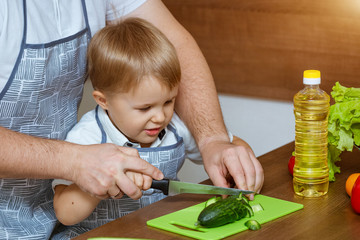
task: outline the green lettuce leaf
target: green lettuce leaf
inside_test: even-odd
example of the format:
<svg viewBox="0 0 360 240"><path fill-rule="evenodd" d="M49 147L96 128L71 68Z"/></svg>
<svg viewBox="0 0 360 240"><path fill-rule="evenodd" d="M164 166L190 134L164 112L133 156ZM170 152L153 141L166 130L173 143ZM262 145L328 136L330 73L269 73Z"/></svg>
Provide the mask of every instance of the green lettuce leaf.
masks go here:
<svg viewBox="0 0 360 240"><path fill-rule="evenodd" d="M338 82L337 81L332 89L331 95L335 102L339 102L355 100L360 100L360 88L352 88L354 87L348 88L343 86Z"/></svg>
<svg viewBox="0 0 360 240"><path fill-rule="evenodd" d="M340 173L340 167L336 166L335 162L340 161L340 155L342 151L341 151L338 149L333 145L329 145L328 150L328 158L329 176L329 181L335 181L335 173Z"/></svg>
<svg viewBox="0 0 360 240"><path fill-rule="evenodd" d="M329 177L330 181L335 181L335 173L340 173L340 168L335 163L341 160L340 155L343 151L352 151L354 145L360 145L360 88L349 88L342 86L337 81L332 90L331 95L335 102L330 108L328 123L328 155Z"/></svg>

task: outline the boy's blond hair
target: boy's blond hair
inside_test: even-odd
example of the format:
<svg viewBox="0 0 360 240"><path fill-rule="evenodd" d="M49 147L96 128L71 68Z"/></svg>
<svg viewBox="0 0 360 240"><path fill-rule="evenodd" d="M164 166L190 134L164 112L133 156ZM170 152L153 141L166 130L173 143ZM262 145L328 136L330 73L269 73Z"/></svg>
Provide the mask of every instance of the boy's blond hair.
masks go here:
<svg viewBox="0 0 360 240"><path fill-rule="evenodd" d="M90 43L87 55L88 57L88 75L95 90L113 93L122 92L127 92L138 84L144 77L149 76L155 77L171 89L179 84L181 75L180 64L174 47L162 32L150 23L144 20L137 18L130 18L113 25L108 25L95 34Z"/></svg>

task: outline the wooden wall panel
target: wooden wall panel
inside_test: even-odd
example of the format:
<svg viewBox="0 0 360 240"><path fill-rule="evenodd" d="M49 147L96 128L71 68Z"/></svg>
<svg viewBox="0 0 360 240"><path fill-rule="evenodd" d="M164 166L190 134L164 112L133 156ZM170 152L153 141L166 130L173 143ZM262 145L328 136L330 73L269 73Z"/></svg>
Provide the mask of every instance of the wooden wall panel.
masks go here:
<svg viewBox="0 0 360 240"><path fill-rule="evenodd" d="M339 81L342 85L360 87L360 1L354 0L163 0L173 14L194 37L202 50L210 66L219 92L224 93L292 101L292 97L302 86L302 72L307 69L319 69L322 73L322 88L329 93L335 82Z"/></svg>

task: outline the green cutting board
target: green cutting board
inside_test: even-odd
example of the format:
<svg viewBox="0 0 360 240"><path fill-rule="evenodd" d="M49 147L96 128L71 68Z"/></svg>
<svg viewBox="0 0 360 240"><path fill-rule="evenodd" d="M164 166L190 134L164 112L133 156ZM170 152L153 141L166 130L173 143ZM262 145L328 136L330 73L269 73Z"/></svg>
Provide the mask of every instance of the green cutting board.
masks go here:
<svg viewBox="0 0 360 240"><path fill-rule="evenodd" d="M301 209L304 208L302 204L295 203L258 194L253 201L250 201L250 205L260 204L264 210L255 213L253 217L249 218L245 218L235 222L214 228L206 228L199 226L195 226L194 224L197 220L198 216L205 206L205 202L169 214L147 221L147 225L153 227L201 240L212 240L221 239L243 231L249 229L243 224L250 219L256 220L261 224L268 222Z"/></svg>

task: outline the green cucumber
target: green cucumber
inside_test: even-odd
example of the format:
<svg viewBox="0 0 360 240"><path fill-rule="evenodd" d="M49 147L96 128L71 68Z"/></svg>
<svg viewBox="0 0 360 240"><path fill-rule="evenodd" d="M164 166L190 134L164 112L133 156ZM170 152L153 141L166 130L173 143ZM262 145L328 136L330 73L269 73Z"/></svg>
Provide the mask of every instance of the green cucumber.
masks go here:
<svg viewBox="0 0 360 240"><path fill-rule="evenodd" d="M202 210L198 217L198 223L202 226L211 228L221 226L238 220L244 218L248 216L253 216L253 211L247 200L241 194L238 196L231 196L227 198L219 200L209 205Z"/></svg>

